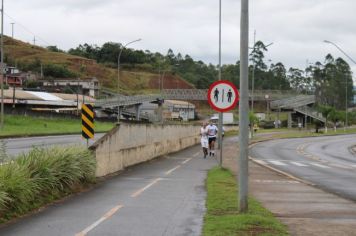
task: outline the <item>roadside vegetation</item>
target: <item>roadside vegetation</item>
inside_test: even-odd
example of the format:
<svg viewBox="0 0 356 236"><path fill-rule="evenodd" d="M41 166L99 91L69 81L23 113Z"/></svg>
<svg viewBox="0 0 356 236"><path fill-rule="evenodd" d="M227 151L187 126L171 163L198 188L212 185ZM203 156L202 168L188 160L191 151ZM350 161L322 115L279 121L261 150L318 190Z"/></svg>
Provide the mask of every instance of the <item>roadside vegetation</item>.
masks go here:
<svg viewBox="0 0 356 236"><path fill-rule="evenodd" d="M0 222L4 222L14 217L18 217L53 201L80 190L86 185L95 182L95 173L96 163L93 154L84 147L79 147L73 146L71 147L54 147L46 149L40 149L36 148L26 154L22 154L14 160L9 161L6 156L2 154L1 158L7 163L0 165Z"/></svg>
<svg viewBox="0 0 356 236"><path fill-rule="evenodd" d="M27 116L9 115L5 115L4 129L0 131L0 137L19 136L47 135L48 134L72 134L81 133L81 118L76 119L78 120L70 119L46 118L39 118ZM95 122L95 132L105 132L109 130L114 127L114 123L106 122Z"/></svg>
<svg viewBox="0 0 356 236"><path fill-rule="evenodd" d="M238 190L236 180L228 170L222 169L217 167L209 171L207 181L206 183L208 195L206 204L207 210L204 220L203 233L204 236L237 235L245 236L256 235L275 236L288 235L286 227L282 224L267 210L261 206L261 204L251 197L249 199L249 209L247 214L240 214L238 211L238 197L237 199Z"/></svg>

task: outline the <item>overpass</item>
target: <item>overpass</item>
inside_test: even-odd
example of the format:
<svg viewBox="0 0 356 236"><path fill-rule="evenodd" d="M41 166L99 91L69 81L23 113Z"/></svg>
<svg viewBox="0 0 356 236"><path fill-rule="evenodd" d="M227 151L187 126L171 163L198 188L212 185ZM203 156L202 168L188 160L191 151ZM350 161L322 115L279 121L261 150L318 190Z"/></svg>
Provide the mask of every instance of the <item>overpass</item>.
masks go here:
<svg viewBox="0 0 356 236"><path fill-rule="evenodd" d="M311 105L315 104L315 96L313 95L299 95L297 96L283 99L277 100L271 102L270 105L271 110L274 110L279 112L284 111L289 112L288 119L288 127L291 127L292 123L292 114L296 114L298 118L298 123L301 122L301 117L304 117L304 122L306 125L307 121L307 117L309 117L319 121L325 124L326 120L317 110L311 107Z"/></svg>
<svg viewBox="0 0 356 236"><path fill-rule="evenodd" d="M161 93L145 95L135 95L131 96L117 95L108 98L96 100L95 105L96 109L102 110L106 112L113 113L117 114L125 111L127 107L131 108L134 107L136 110L135 114L131 114L137 118L135 119L140 119L140 107L144 102L155 103L160 107L165 100L206 101L208 89L163 89ZM293 100L294 97L298 97L296 91L286 90L254 90L253 101L272 101L276 100L283 101L290 99ZM251 90L249 99L252 100Z"/></svg>

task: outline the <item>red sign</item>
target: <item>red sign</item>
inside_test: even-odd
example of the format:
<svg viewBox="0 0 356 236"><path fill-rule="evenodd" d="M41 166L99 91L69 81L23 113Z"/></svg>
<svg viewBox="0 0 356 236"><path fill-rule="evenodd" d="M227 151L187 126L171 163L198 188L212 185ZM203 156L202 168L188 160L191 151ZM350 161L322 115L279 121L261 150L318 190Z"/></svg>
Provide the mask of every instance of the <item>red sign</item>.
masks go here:
<svg viewBox="0 0 356 236"><path fill-rule="evenodd" d="M225 112L230 110L234 108L239 100L239 94L237 89L235 85L229 81L225 81L221 80L221 81L214 82L210 87L207 95L208 101L211 107L215 110L219 112Z"/></svg>

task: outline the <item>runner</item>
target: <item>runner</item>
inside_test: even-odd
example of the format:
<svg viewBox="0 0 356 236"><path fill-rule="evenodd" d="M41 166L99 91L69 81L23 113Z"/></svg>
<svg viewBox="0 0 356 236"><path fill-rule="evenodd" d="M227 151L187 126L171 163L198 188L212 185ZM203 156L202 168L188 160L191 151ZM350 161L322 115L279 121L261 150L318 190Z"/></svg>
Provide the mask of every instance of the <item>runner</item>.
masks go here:
<svg viewBox="0 0 356 236"><path fill-rule="evenodd" d="M205 159L208 153L208 147L209 149L208 143L207 128L207 124L205 121L202 125L200 135L201 133L201 145L203 149L204 156L204 160Z"/></svg>
<svg viewBox="0 0 356 236"><path fill-rule="evenodd" d="M217 126L211 121L210 120L210 124L207 127L208 134L209 148L210 149L209 156L213 155L214 156L215 154L215 150L214 152L215 146L216 137L218 130Z"/></svg>

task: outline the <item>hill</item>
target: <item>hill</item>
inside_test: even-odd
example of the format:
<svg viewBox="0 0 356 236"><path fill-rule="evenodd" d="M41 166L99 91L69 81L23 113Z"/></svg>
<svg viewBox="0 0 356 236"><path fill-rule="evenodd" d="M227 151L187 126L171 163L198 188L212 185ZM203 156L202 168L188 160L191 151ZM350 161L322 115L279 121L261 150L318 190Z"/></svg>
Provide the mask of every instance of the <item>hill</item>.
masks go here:
<svg viewBox="0 0 356 236"><path fill-rule="evenodd" d="M50 77L54 79L64 77L80 78L81 77L96 77L99 81L102 87L115 91L117 88L117 69L111 65L106 65L98 63L94 60L72 55L62 51L55 52L45 48L33 45L5 36L4 41L5 62L10 66L15 66L24 71L31 71L40 74L42 66L45 77ZM157 92L161 83L159 82L162 75L150 71L146 71L142 68L136 68L132 65L129 69L124 67L121 68L119 88L121 93L126 94L150 93ZM194 86L184 80L176 74L165 73L163 80L163 84L164 88L193 88Z"/></svg>

